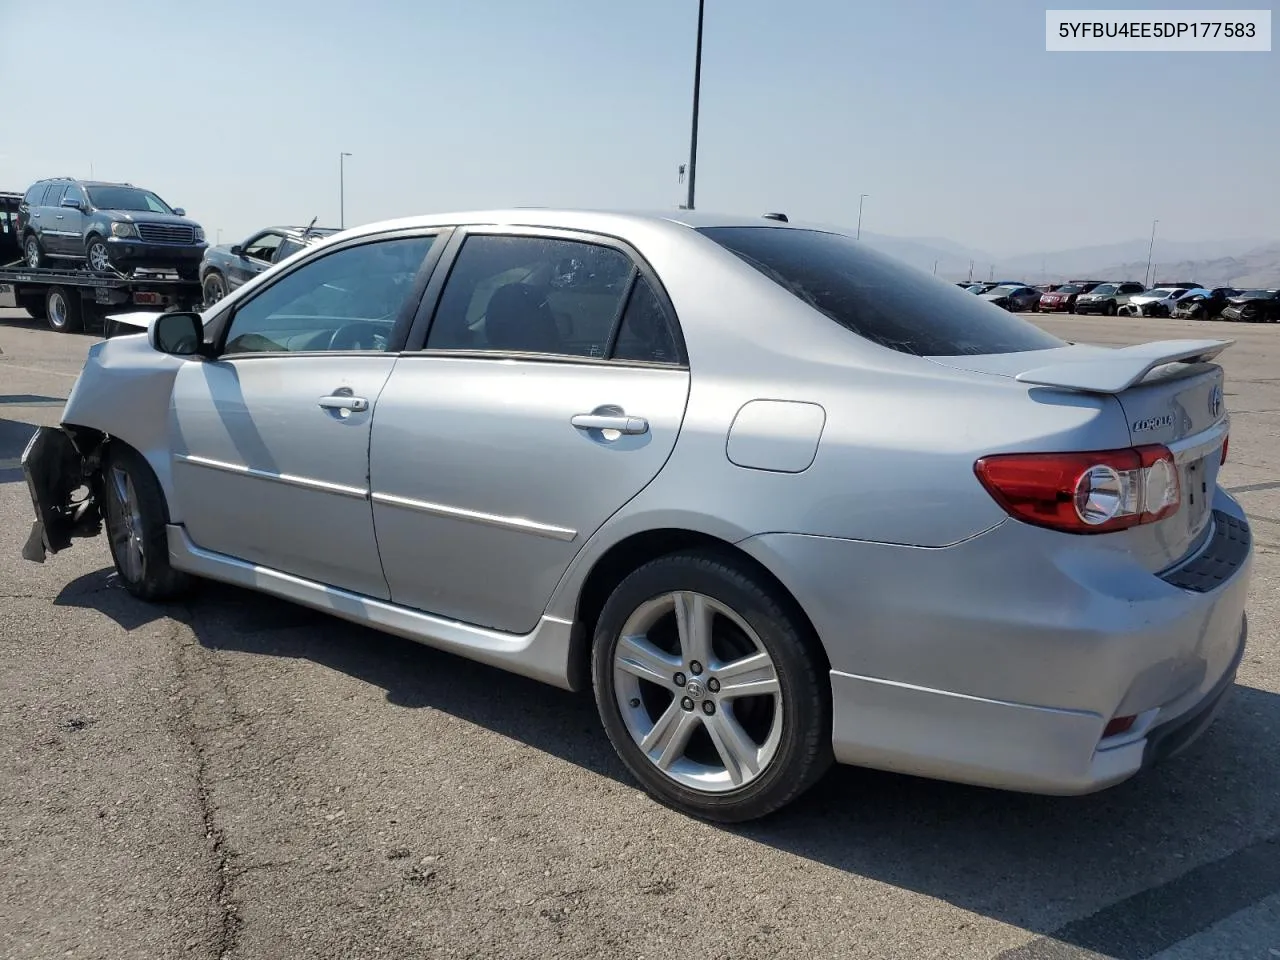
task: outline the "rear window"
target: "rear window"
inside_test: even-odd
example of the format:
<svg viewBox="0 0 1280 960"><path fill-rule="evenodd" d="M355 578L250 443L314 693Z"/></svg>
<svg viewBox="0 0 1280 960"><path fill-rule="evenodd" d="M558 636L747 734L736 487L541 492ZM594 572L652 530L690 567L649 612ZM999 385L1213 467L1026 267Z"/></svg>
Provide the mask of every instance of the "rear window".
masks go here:
<svg viewBox="0 0 1280 960"><path fill-rule="evenodd" d="M784 288L848 330L882 346L918 356L982 355L1041 350L1066 346L1065 342L1007 311L927 273L879 253L846 236L818 231L777 227L707 227L698 231L726 248Z"/></svg>

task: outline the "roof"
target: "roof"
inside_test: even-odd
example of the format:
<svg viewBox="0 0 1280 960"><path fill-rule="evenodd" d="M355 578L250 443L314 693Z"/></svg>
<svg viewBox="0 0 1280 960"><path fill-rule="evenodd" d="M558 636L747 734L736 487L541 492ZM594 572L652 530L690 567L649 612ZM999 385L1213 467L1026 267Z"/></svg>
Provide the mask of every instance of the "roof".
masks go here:
<svg viewBox="0 0 1280 960"><path fill-rule="evenodd" d="M788 223L766 218L761 214L755 216L684 210L645 210L533 207L526 206L480 210L444 212L405 217L371 223L348 229L345 233L358 235L390 229L459 224L487 224L591 230L607 234L641 226L704 228L711 227L747 226L777 229L805 229L833 233L845 232L839 228L823 224L809 224L793 221Z"/></svg>

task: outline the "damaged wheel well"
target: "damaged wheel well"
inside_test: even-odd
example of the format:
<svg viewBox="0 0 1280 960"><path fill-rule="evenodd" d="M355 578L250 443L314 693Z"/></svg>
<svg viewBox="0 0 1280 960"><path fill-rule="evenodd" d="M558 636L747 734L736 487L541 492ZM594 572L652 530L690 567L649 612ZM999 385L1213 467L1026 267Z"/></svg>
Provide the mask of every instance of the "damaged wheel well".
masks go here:
<svg viewBox="0 0 1280 960"><path fill-rule="evenodd" d="M101 490L100 473L101 457L108 439L100 430L63 423L60 427L39 427L32 438L23 457L23 465L37 518L22 553L25 559L43 563L48 553L56 553L70 546L72 539L97 536L102 528L99 504Z"/></svg>

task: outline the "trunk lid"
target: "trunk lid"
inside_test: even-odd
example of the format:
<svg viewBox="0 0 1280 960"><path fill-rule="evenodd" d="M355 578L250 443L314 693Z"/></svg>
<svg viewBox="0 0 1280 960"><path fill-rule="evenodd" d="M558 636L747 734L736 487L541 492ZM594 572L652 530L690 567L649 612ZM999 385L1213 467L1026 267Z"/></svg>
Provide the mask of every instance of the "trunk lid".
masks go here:
<svg viewBox="0 0 1280 960"><path fill-rule="evenodd" d="M1100 536L1120 542L1153 573L1172 567L1199 548L1210 527L1211 507L1221 461L1221 449L1229 428L1223 390L1225 372L1211 360L1234 342L1219 340L1161 341L1122 348L1077 345L1037 352L976 356L931 357L934 362L957 369L1012 378L1032 389L1049 389L1110 395L1116 399L1117 415L1124 415L1132 445L1163 444L1174 454L1181 488L1180 509L1163 520Z"/></svg>

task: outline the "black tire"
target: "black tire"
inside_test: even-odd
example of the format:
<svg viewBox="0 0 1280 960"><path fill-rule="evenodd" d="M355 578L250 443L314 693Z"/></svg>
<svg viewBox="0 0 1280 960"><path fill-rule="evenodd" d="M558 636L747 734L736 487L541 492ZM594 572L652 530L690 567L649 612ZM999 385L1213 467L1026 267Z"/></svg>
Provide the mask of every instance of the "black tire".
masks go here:
<svg viewBox="0 0 1280 960"><path fill-rule="evenodd" d="M1107 316L1116 316L1118 311L1117 305L1114 301L1110 301L1105 305L1103 313Z"/></svg>
<svg viewBox="0 0 1280 960"><path fill-rule="evenodd" d="M38 269L46 265L47 263L41 243L34 233L29 233L24 240L23 257L25 265L31 269Z"/></svg>
<svg viewBox="0 0 1280 960"><path fill-rule="evenodd" d="M612 592L598 619L592 650L593 685L601 722L621 759L651 797L687 815L716 822L741 822L764 817L791 802L818 781L832 763L830 686L818 643L789 598L744 565L717 552L704 550L672 554L649 562L628 575ZM770 714L780 710L782 725L775 752L755 778L721 792L694 789L679 783L658 768L638 746L622 715L615 684L615 655L623 627L634 612L652 598L683 591L699 593L729 608L749 626L772 661L779 687L779 698L771 701ZM703 682L710 688L713 672L709 668ZM695 736L705 736L704 727L696 725Z"/></svg>
<svg viewBox="0 0 1280 960"><path fill-rule="evenodd" d="M215 303L227 295L227 286L225 278L221 272L215 268L208 271L205 276L202 283L202 291L203 303L207 306Z"/></svg>
<svg viewBox="0 0 1280 960"><path fill-rule="evenodd" d="M110 550L122 585L134 596L150 602L161 602L179 598L191 590L194 581L188 574L173 569L169 560L166 526L169 520L167 505L160 483L146 460L132 448L115 441L110 444L103 462L99 494ZM120 497L115 493L118 470L132 485L132 501L136 506L136 515L127 516ZM141 544L141 562L137 570L124 557L125 545L122 540L132 530Z"/></svg>
<svg viewBox="0 0 1280 960"><path fill-rule="evenodd" d="M90 235L85 244L85 253L86 263L91 271L98 273L114 273L115 269L110 256L110 247L104 239L96 235ZM100 262L107 266L95 265L95 253L100 250Z"/></svg>
<svg viewBox="0 0 1280 960"><path fill-rule="evenodd" d="M81 331L83 327L83 315L81 299L78 292L55 285L47 291L45 302L45 319L51 329L60 333L72 333Z"/></svg>

